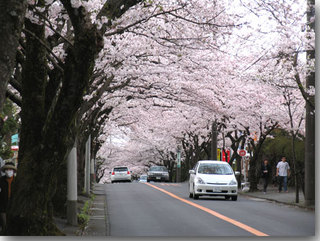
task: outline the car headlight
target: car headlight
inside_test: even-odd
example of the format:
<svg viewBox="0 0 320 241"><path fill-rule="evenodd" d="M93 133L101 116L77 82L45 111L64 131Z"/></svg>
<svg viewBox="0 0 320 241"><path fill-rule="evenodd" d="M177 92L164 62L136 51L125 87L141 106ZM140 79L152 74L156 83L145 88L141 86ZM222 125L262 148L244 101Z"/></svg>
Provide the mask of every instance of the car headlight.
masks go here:
<svg viewBox="0 0 320 241"><path fill-rule="evenodd" d="M197 177L197 183L201 184L205 184L205 182L199 177Z"/></svg>
<svg viewBox="0 0 320 241"><path fill-rule="evenodd" d="M237 185L237 181L234 179L232 179L229 183L229 185Z"/></svg>

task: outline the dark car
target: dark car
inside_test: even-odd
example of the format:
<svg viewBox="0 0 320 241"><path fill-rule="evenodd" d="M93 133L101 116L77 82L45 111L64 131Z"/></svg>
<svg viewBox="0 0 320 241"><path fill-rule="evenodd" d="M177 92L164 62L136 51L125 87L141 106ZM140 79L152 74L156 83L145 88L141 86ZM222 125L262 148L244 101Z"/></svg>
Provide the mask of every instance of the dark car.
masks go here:
<svg viewBox="0 0 320 241"><path fill-rule="evenodd" d="M154 181L163 181L168 182L169 180L169 174L167 168L164 166L151 166L147 174L147 182Z"/></svg>

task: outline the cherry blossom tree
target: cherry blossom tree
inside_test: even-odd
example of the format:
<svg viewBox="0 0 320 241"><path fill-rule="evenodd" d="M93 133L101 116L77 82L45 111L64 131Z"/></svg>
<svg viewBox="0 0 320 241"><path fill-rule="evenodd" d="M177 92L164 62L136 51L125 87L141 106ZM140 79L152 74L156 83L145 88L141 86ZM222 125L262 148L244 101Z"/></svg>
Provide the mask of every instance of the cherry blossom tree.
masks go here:
<svg viewBox="0 0 320 241"><path fill-rule="evenodd" d="M63 170L65 157L77 137L80 147L91 134L93 138L93 156L105 160L107 167L126 164L135 172L141 173L152 164L163 164L173 169L177 145L183 145L186 171L197 159L209 155L210 127L213 122L219 123L222 131L235 134L233 139L229 133L229 145L235 144L237 132L242 131L247 139L252 150L251 181L252 189L256 188L256 166L262 144L272 129L279 125L284 128L291 128L289 117L284 110L283 95L278 87L283 85L287 87L304 79L312 65L299 60L305 46L312 46L314 39L311 32L307 37L298 30L306 22L298 1L243 1L235 2L183 0L166 1L110 0L35 1L29 0L28 6L15 73L16 79L10 82L10 87L18 91L18 97L10 90L11 98L17 102L22 96L21 106L22 128L16 191L9 217L9 233L14 234L54 234L56 230L52 222L52 198L56 191L59 173ZM256 144L251 136L255 131L258 137ZM264 25L257 17L262 19L269 24ZM36 195L40 191L46 195Z"/></svg>
<svg viewBox="0 0 320 241"><path fill-rule="evenodd" d="M202 49L202 54L196 51L183 56L184 69L179 68L178 76L172 73L175 68L171 61L169 66L161 66L164 59L158 58L154 64L159 67L166 67L166 73L162 73L161 79L148 84L149 79L144 79L142 85L128 85L135 88L126 90L134 94L130 94L130 98L135 99L137 88L139 98L152 101L154 106L170 109L176 111L177 102L181 102L187 112L191 112L194 117L198 113L196 121L189 115L184 114L181 123L198 123L197 127L208 134L208 124L216 119L223 120L224 127L232 142L243 140L236 137L238 131L242 131L247 137L252 150L251 181L252 190L256 190L257 174L258 169L257 162L262 144L272 130L278 126L291 131L290 118L286 115L287 111L283 106L284 96L279 88L298 88L305 99L306 91L301 81L305 80L308 70L313 68L313 65L302 60L303 55L308 48L314 48L314 34L301 32L306 26L304 3L299 1L284 1L280 2L268 1L242 1L238 3L242 10L237 9L241 22L228 40L230 44L221 44L221 38L218 50L209 47L207 51ZM191 133L190 126L186 125L178 130L178 136L168 125L167 136L174 132L176 138L182 138L181 133ZM300 125L294 125L295 131L304 133ZM168 146L176 146L176 139L173 138ZM145 131L149 128L145 125L135 133ZM299 96L296 91L293 98L299 103ZM141 122L140 111L134 122ZM257 133L257 141L252 140L252 133ZM148 114L159 116L160 114L149 113L154 110L148 108ZM170 79L170 83L163 82L163 78ZM145 135L141 138L145 141L149 137ZM139 102L134 106L147 105ZM299 113L303 113L303 108L299 107ZM162 130L165 122L161 118ZM293 121L300 123L300 117ZM170 102L162 100L170 98ZM163 90L157 93L157 88ZM186 105L193 105L193 109ZM149 149L152 142L148 142ZM148 119L144 114L143 119ZM230 134L235 133L235 138ZM131 106L135 111L138 109ZM191 58L194 61L188 62ZM163 150L167 149L162 145Z"/></svg>
<svg viewBox="0 0 320 241"><path fill-rule="evenodd" d="M11 234L27 235L56 234L56 229L52 221L52 198L56 191L56 185L58 181L58 175L72 142L69 135L77 111L80 106L83 94L87 87L93 68L95 58L103 47L103 40L100 30L93 24L89 14L83 6L76 6L75 2L71 3L67 1L56 2L50 1L46 3L40 2L34 4L31 0L28 7L27 17L24 30L24 55L21 84L22 105L21 118L22 122L20 147L19 152L19 172L14 190L16 194L13 199L9 210L8 231ZM73 29L72 40L68 40L62 33L67 33L68 27L66 23L62 32L58 32L59 26L55 28L48 20L50 14L46 7L50 10L54 9L62 13L54 15L69 20L69 29ZM134 1L130 2L123 1L124 6L119 12L108 12L110 21L120 16L129 8L138 2ZM56 31L57 39L48 36L46 32L47 26ZM55 50L46 43L48 37L51 41L52 46L58 46ZM65 44L63 49L58 40Z"/></svg>
<svg viewBox="0 0 320 241"><path fill-rule="evenodd" d="M1 2L0 6L0 10L3 14L0 15L0 20L1 24L0 29L0 50L1 54L0 61L0 114L0 122L3 123L3 118L2 114L6 96L10 96L10 92L7 91L7 86L9 81L13 81L11 77L15 67L17 61L15 61L19 43L20 36L26 9L27 5L25 0L7 0ZM2 124L1 127L2 130Z"/></svg>
<svg viewBox="0 0 320 241"><path fill-rule="evenodd" d="M250 24L247 32L240 31L236 33L242 39L257 40L255 44L259 48L252 48L249 54L240 51L239 56L246 56L250 55L251 63L245 62L247 66L243 68L246 73L252 73L253 79L258 78L284 89L299 89L301 94L309 106L314 107L314 103L311 96L307 97L307 93L314 97L314 86L310 88L306 86L306 78L314 73L314 65L313 58L308 58L311 60L305 61L306 52L310 51L314 51L314 30L312 27L314 22L313 11L314 4L299 1L283 1L279 2L271 1L241 1L239 6L242 6L245 10L247 19L264 19L268 24L263 25L261 21L256 21L257 24ZM304 133L300 125L294 125L297 132ZM294 98L297 104L300 98L296 92ZM242 41L241 44L249 45L251 41ZM286 129L292 130L291 126L281 126ZM301 118L299 117L294 122L300 122Z"/></svg>
<svg viewBox="0 0 320 241"><path fill-rule="evenodd" d="M297 91L299 90L285 89L283 94L285 99L284 104L287 108L287 112L290 120L290 129L288 128L290 134L292 139L291 143L292 153L293 161L292 159L293 169L293 174L295 182L296 192L296 203L299 203L299 188L301 180L301 174L302 174L304 170L301 170L298 166L296 156L296 139L300 137L301 135L301 130L303 126L304 116L304 108L303 101L298 99L296 94L295 96L293 91ZM302 180L302 189L304 192L304 183Z"/></svg>
<svg viewBox="0 0 320 241"><path fill-rule="evenodd" d="M21 45L23 58L16 69L21 73L21 90L12 85L21 95L22 119L21 138L19 158L19 172L15 189L18 194L14 197L9 214L9 233L14 234L54 234L56 229L52 223L52 197L56 191L57 180L67 153L74 141L77 128L76 120L83 101L83 95L87 93L88 108L84 108L80 120L90 120L91 113L95 120L99 120L101 114L94 114L93 108L102 108L104 102L91 105L90 100L94 99L94 95L103 97L101 93L105 91L111 91L143 75L154 83L164 71L160 69L181 57L190 49L204 50L204 44L194 48L195 44L207 40L212 43L218 34L229 27L220 5L214 2L174 1L164 4L160 2L124 1L50 1L29 1ZM162 45L168 51L160 54L158 49ZM153 69L143 67L147 60ZM187 32L182 22L189 22ZM142 50L149 44L148 51ZM101 76L102 70L107 74ZM40 192L47 195L36 195ZM160 56L162 63L158 65ZM178 73L175 78L180 78Z"/></svg>

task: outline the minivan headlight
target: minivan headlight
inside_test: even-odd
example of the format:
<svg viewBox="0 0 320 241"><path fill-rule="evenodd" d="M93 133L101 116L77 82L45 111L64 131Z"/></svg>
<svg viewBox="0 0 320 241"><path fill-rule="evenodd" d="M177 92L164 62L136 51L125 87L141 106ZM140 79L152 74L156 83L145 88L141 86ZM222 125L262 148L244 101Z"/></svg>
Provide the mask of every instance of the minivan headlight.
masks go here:
<svg viewBox="0 0 320 241"><path fill-rule="evenodd" d="M199 177L197 177L197 183L201 184L205 184L205 182Z"/></svg>
<svg viewBox="0 0 320 241"><path fill-rule="evenodd" d="M237 181L234 179L232 179L229 183L229 185L237 185Z"/></svg>

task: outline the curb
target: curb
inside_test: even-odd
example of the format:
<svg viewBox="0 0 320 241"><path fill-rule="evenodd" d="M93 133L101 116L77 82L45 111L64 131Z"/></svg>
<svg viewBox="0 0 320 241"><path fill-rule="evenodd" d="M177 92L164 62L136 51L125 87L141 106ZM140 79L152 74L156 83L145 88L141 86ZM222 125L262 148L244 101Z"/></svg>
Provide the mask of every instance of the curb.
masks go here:
<svg viewBox="0 0 320 241"><path fill-rule="evenodd" d="M104 196L105 210L104 209L105 213L105 220L106 232L106 236L110 236L110 225L108 211L108 205L106 200L106 196Z"/></svg>
<svg viewBox="0 0 320 241"><path fill-rule="evenodd" d="M85 231L82 236L108 236L109 230L109 222L107 216L107 207L106 202L105 189L101 186L95 185L91 193L95 195L95 199L93 201L91 206L90 211L89 221L85 229L86 233Z"/></svg>

